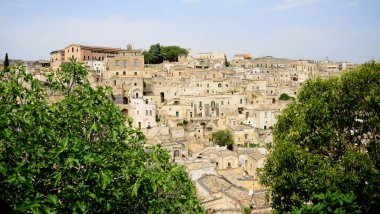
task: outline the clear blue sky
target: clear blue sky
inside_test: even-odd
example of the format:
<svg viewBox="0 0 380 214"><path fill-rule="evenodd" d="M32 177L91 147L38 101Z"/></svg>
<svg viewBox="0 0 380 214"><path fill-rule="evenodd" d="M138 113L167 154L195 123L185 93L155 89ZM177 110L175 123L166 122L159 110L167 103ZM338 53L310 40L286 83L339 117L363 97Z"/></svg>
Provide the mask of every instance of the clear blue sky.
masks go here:
<svg viewBox="0 0 380 214"><path fill-rule="evenodd" d="M193 53L211 51L225 52L230 59L237 53L250 53L255 57L269 55L294 59L323 59L327 56L334 61L345 60L361 63L371 59L380 60L380 0L93 0L89 1L81 0L0 0L0 55L1 59L7 51L10 58L25 59L48 59L51 51L62 48L71 43L124 48L130 42L134 48L148 49L151 44L174 45L192 49Z"/></svg>

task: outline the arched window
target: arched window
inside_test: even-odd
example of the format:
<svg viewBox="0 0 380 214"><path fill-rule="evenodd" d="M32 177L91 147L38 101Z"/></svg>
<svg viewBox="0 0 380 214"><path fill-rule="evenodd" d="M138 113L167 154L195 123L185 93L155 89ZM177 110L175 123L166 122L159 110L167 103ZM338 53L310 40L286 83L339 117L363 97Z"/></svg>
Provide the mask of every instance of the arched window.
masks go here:
<svg viewBox="0 0 380 214"><path fill-rule="evenodd" d="M123 104L128 104L128 98L127 97L123 97Z"/></svg>

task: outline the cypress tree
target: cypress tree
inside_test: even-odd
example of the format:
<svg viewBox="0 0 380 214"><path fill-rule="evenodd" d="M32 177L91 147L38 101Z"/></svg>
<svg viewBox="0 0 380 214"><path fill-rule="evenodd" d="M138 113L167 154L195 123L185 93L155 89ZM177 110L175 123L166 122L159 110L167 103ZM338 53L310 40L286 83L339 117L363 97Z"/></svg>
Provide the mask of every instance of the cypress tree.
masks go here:
<svg viewBox="0 0 380 214"><path fill-rule="evenodd" d="M8 55L6 52L4 63L4 67L5 69L9 66L9 62Z"/></svg>

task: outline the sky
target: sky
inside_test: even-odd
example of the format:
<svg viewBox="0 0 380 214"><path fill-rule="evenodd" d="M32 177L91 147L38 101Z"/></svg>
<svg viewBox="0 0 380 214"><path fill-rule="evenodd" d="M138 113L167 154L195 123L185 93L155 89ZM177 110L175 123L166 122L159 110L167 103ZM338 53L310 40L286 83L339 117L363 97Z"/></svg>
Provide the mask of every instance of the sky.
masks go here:
<svg viewBox="0 0 380 214"><path fill-rule="evenodd" d="M250 53L253 57L272 56L293 59L305 59L318 60L328 58L335 61L351 61L357 63L362 63L372 59L380 60L380 0L90 0L0 0L0 58L8 52L9 58L29 60L48 59L51 51L61 49L72 43L87 45L126 48L126 44L132 44L134 49L149 49L150 45L158 43L162 45L177 45L184 48L190 48L193 55L199 52L224 52L230 60L235 54Z"/></svg>

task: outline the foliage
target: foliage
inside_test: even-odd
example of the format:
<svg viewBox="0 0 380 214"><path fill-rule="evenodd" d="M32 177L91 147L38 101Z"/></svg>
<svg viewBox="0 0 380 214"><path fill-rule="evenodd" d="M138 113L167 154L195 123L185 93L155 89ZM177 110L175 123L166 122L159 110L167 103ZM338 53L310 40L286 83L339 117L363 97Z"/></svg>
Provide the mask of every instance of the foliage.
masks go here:
<svg viewBox="0 0 380 214"><path fill-rule="evenodd" d="M226 57L225 58L225 66L228 67L230 66L230 62L228 61Z"/></svg>
<svg viewBox="0 0 380 214"><path fill-rule="evenodd" d="M183 122L177 123L177 127L178 126L188 127L186 126L190 123L186 120L183 120Z"/></svg>
<svg viewBox="0 0 380 214"><path fill-rule="evenodd" d="M252 148L259 147L259 145L254 143L244 143L244 147L251 147Z"/></svg>
<svg viewBox="0 0 380 214"><path fill-rule="evenodd" d="M143 52L144 58L144 63L147 64L159 64L163 62L164 58L160 44L156 43L158 44L151 45L149 51L145 51Z"/></svg>
<svg viewBox="0 0 380 214"><path fill-rule="evenodd" d="M145 64L159 64L166 60L171 61L169 62L174 62L178 61L178 55L183 54L188 54L188 52L186 49L178 47L179 46L161 46L158 42L157 44L151 45L149 51L144 51L143 56L144 54L144 60Z"/></svg>
<svg viewBox="0 0 380 214"><path fill-rule="evenodd" d="M293 101L294 99L294 97L292 97L285 93L282 93L279 98L279 100L287 101L292 99Z"/></svg>
<svg viewBox="0 0 380 214"><path fill-rule="evenodd" d="M212 135L214 143L215 143L220 146L227 146L228 149L231 150L233 149L233 145L234 143L232 134L230 130L226 129L227 130L220 130L216 132L215 131Z"/></svg>
<svg viewBox="0 0 380 214"><path fill-rule="evenodd" d="M161 116L156 114L155 119L156 122L160 122L161 118Z"/></svg>
<svg viewBox="0 0 380 214"><path fill-rule="evenodd" d="M312 203L306 206L306 204L299 208L295 208L289 213L298 214L308 214L331 213L338 213L342 214L349 213L360 213L360 208L356 201L355 202L355 197L353 193L342 194L339 191L335 192L331 192L329 191L325 194L319 194L312 196Z"/></svg>
<svg viewBox="0 0 380 214"><path fill-rule="evenodd" d="M250 214L252 212L252 208L250 207L243 207L243 213L246 214Z"/></svg>
<svg viewBox="0 0 380 214"><path fill-rule="evenodd" d="M294 207L299 207L311 200L312 196L322 193L340 191L343 195L352 192L356 197L355 201L359 204L362 212L369 213L379 210L380 200L380 78L380 65L374 62L370 62L344 74L339 78L324 80L318 79L314 81L308 81L298 94L298 101L292 103L283 111L274 128L274 141L272 149L260 178L262 183L270 188L273 206L279 212L289 211Z"/></svg>
<svg viewBox="0 0 380 214"><path fill-rule="evenodd" d="M179 46L162 46L162 51L164 56L164 60L167 60L171 62L178 62L178 55L183 54L187 55L188 53L188 51L186 49L178 47Z"/></svg>
<svg viewBox="0 0 380 214"><path fill-rule="evenodd" d="M9 67L9 62L8 55L6 52L4 63L4 67L5 69Z"/></svg>
<svg viewBox="0 0 380 214"><path fill-rule="evenodd" d="M145 138L142 132L130 127L131 121L127 127L118 107L114 103L114 99L110 88L91 88L86 78L87 73L82 64L72 61L62 66L62 71L48 75L50 84L48 90L62 96L53 103L48 103L45 91L38 80L26 73L23 67L0 72L0 111L0 200L6 203L17 212L53 213L165 213L204 212L195 195L195 188L183 168L169 163L169 154L160 147L143 148Z"/></svg>

